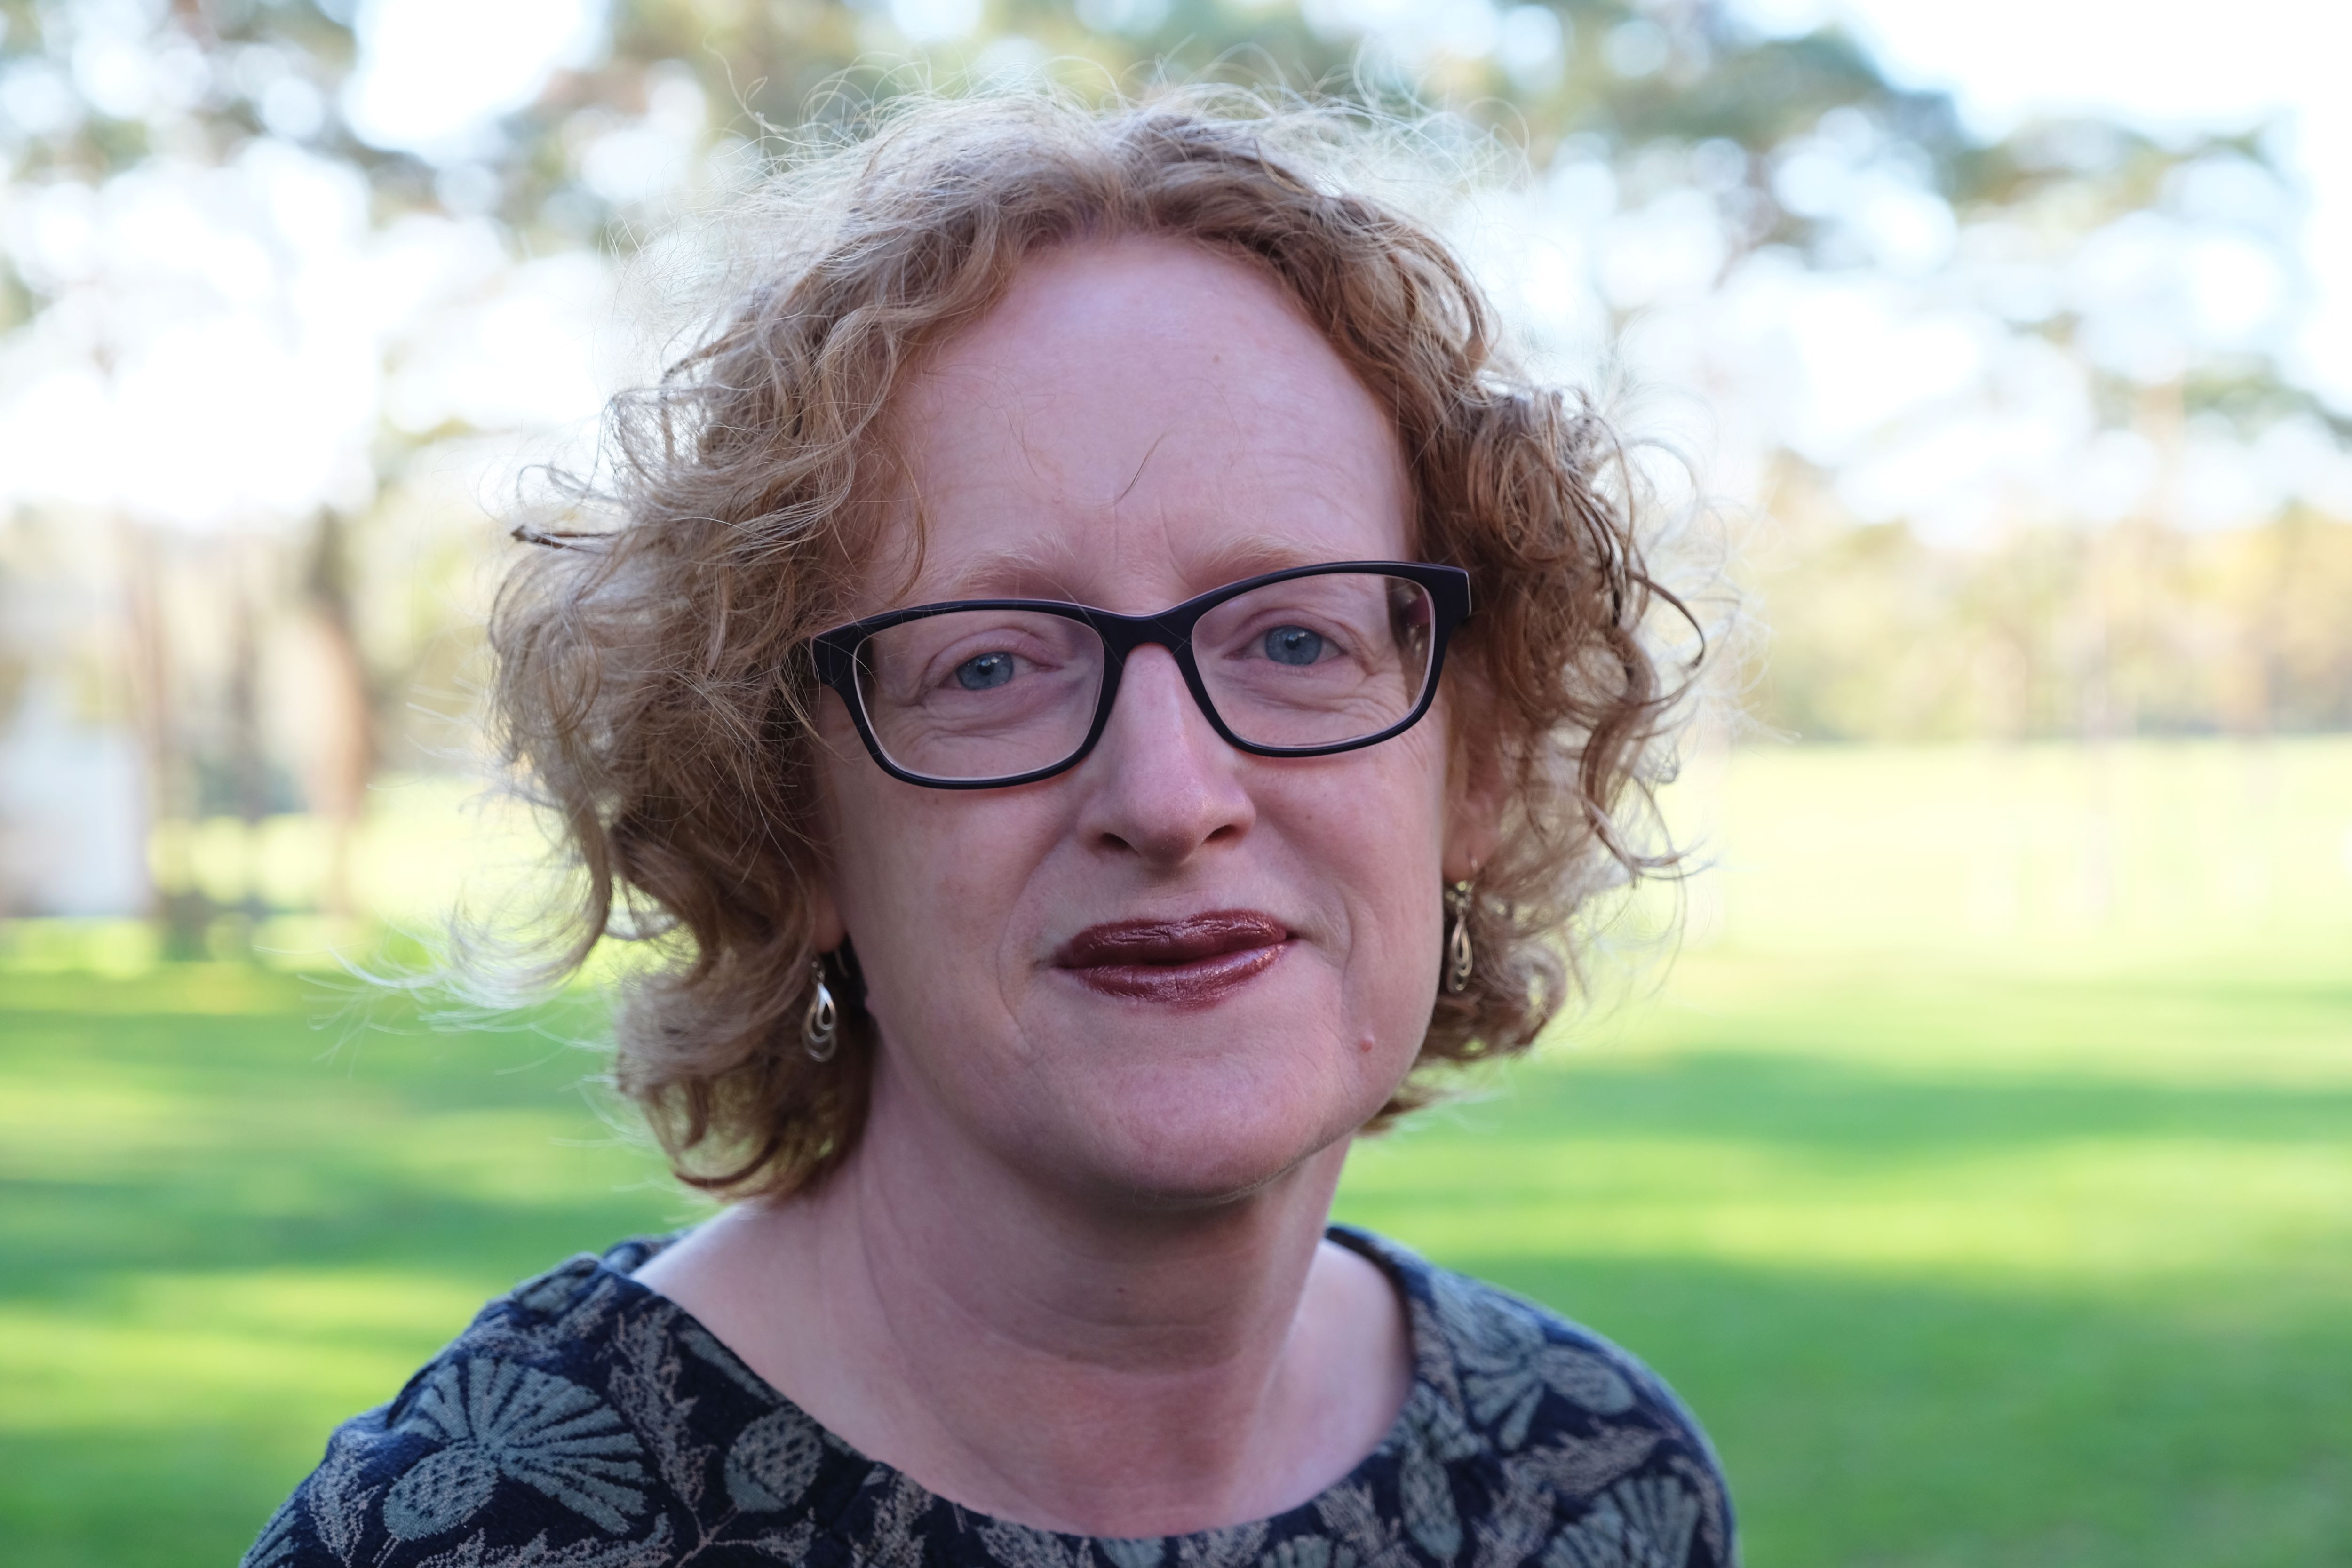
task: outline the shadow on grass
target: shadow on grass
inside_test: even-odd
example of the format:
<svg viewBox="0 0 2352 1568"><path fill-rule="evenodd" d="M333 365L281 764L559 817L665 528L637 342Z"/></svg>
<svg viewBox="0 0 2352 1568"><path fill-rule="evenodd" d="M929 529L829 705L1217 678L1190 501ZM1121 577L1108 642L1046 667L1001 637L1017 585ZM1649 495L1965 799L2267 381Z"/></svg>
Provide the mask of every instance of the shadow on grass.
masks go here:
<svg viewBox="0 0 2352 1568"><path fill-rule="evenodd" d="M1517 1258L1450 1261L1549 1302L1639 1349L1700 1415L1722 1452L1742 1514L1749 1568L2311 1568L2341 1562L2352 1532L2352 1364L2337 1326L2315 1322L2198 1332L2116 1310L1683 1264ZM230 1562L316 1454L335 1411L218 1404L207 1409L155 1410L122 1429L0 1436L0 1523L20 1568L100 1563L123 1568Z"/></svg>
<svg viewBox="0 0 2352 1568"><path fill-rule="evenodd" d="M1922 1071L1882 1072L1856 1064L1755 1052L1694 1052L1628 1064L1598 1058L1543 1063L1510 1075L1493 1096L1469 1099L1438 1116L1469 1129L1484 1124L1496 1140L1552 1142L1583 1134L1717 1139L1891 1155L1952 1153L2074 1140L2180 1137L2267 1143L2304 1142L2339 1145L2352 1136L2352 1089L2143 1083L2049 1072L2025 1079L1947 1078Z"/></svg>
<svg viewBox="0 0 2352 1568"><path fill-rule="evenodd" d="M1650 1359L1700 1414L1722 1447L1748 1529L1750 1568L2189 1568L2352 1563L2352 1315L2338 1270L2280 1289L2299 1261L2282 1256L2240 1276L2173 1279L2158 1300L1781 1267L1674 1254L1580 1256L1567 1222L1505 1253L1474 1223L1524 1173L1580 1147L1759 1147L1805 1157L1865 1193L1927 1160L2024 1152L2058 1144L2192 1142L2324 1156L2352 1141L2352 1090L2143 1083L2048 1072L2029 1080L1935 1076L1756 1047L1803 1030L1801 1010L1700 1019L1727 1047L1632 1060L1599 1053L1521 1068L1489 1099L1446 1110L1386 1143L1345 1206L1447 1262L1545 1300ZM580 1090L595 1060L556 1043L583 1032L580 1010L541 1016L546 1032L436 1033L396 1004L373 1004L377 1030L356 1030L335 995L264 976L184 973L116 986L0 980L0 1095L15 1107L0 1152L0 1321L17 1342L0 1360L0 1553L14 1566L229 1563L345 1414L383 1397L485 1296L579 1249L673 1223L688 1209L644 1150L618 1144ZM1845 1000L1814 1014L1896 1038L1919 1020L1891 1001L1874 1024ZM1691 1184L1630 1171L1628 1195L1655 1206L1701 1201ZM2270 1016L2297 1032L2343 999L2332 993ZM2077 995L2069 1005L2112 1031L2138 1026ZM372 1313L352 1297L381 1288L391 1303ZM2000 1007L1935 1028L1984 1028ZM1573 1202L1530 1179L1545 1203Z"/></svg>
<svg viewBox="0 0 2352 1568"><path fill-rule="evenodd" d="M1537 1298L1637 1349L1697 1412L1721 1450L1741 1511L1750 1568L2000 1563L2005 1568L2283 1568L2352 1561L2352 1348L2340 1316L2324 1312L2202 1326L2113 1305L1675 1262L1462 1256L1447 1262Z"/></svg>
<svg viewBox="0 0 2352 1568"><path fill-rule="evenodd" d="M124 1274L165 1269L419 1265L497 1286L628 1228L674 1225L691 1206L661 1178L661 1161L638 1134L609 1124L591 1079L603 1059L565 1044L581 1021L575 1010L502 1032L435 1030L394 1011L398 1031L362 1030L326 1012L311 987L270 977L253 984L246 1011L173 1012L184 981L158 984L163 996L99 995L92 1010L0 1009L0 1090L31 1108L0 1154L0 1239L13 1263L0 1273L0 1300L73 1300Z"/></svg>

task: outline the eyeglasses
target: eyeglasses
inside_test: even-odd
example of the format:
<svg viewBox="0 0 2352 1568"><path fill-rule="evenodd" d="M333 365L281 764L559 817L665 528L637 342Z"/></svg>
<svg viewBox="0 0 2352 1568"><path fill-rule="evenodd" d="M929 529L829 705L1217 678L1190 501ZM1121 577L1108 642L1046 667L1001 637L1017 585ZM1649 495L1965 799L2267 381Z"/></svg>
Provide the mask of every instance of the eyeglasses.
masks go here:
<svg viewBox="0 0 2352 1568"><path fill-rule="evenodd" d="M1423 717L1434 694L1449 635L1471 613L1468 574L1458 568L1431 564L1349 562L1307 566L1238 580L1154 616L1132 616L1061 601L992 599L949 601L886 612L817 635L810 645L818 677L842 696L871 756L887 773L909 784L948 789L1002 787L1045 779L1076 765L1097 743L1109 721L1126 658L1146 643L1168 648L1200 709L1223 741L1247 753L1274 757L1315 757L1369 746L1399 735Z"/></svg>

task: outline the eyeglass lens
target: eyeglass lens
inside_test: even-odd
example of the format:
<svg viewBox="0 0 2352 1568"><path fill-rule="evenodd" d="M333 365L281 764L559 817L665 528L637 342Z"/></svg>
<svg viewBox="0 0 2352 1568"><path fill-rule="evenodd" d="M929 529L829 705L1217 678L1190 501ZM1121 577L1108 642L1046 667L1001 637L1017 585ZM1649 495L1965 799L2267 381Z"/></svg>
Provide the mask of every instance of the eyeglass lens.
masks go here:
<svg viewBox="0 0 2352 1568"><path fill-rule="evenodd" d="M1070 759L1086 742L1101 693L1108 659L1100 636L1084 622L1034 610L957 610L901 623L874 634L864 645L857 668L860 699L877 745L896 766L920 776L946 780L1003 778L1050 768ZM1434 616L1429 593L1415 582L1373 573L1342 573L1287 579L1263 585L1212 607L1194 626L1194 660L1216 715L1234 736L1250 744L1276 748L1331 747L1375 735L1403 721L1421 702L1429 679Z"/></svg>

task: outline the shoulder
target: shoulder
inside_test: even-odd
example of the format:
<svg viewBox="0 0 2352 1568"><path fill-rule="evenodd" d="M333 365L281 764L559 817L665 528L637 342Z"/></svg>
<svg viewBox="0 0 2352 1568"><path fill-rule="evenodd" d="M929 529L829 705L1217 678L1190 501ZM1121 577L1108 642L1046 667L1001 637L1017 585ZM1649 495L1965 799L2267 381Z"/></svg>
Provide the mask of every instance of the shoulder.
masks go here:
<svg viewBox="0 0 2352 1568"><path fill-rule="evenodd" d="M1592 1331L1512 1292L1440 1268L1383 1238L1347 1232L1344 1238L1382 1261L1408 1298L1416 1357L1415 1385L1403 1425L1411 1442L1448 1464L1455 1489L1478 1497L1486 1562L1539 1562L1547 1568L1593 1568L1625 1563L1672 1568L1727 1568L1737 1560L1733 1510L1717 1460L1700 1426L1666 1384L1635 1357Z"/></svg>
<svg viewBox="0 0 2352 1568"><path fill-rule="evenodd" d="M778 1398L673 1305L626 1278L654 1245L627 1242L602 1258L583 1254L495 1300L388 1404L351 1419L331 1435L325 1458L273 1517L244 1561L246 1568L386 1567L547 1561L587 1568L630 1568L674 1562L681 1547L678 1533L709 1501L770 1502L783 1472L817 1455L817 1434L777 1429Z"/></svg>

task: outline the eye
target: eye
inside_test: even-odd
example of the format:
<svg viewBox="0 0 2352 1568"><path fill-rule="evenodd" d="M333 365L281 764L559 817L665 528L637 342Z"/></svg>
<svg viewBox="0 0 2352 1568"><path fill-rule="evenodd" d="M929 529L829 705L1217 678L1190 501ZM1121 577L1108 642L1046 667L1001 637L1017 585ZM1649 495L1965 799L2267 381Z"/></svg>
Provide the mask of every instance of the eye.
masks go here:
<svg viewBox="0 0 2352 1568"><path fill-rule="evenodd" d="M954 676L958 684L966 690L982 690L1003 687L1013 679L1014 672L1013 656L1002 650L971 658L956 667Z"/></svg>
<svg viewBox="0 0 2352 1568"><path fill-rule="evenodd" d="M1326 639L1318 634L1299 626L1276 627L1264 635L1263 647L1267 658L1277 663L1297 666L1312 665L1322 656Z"/></svg>

